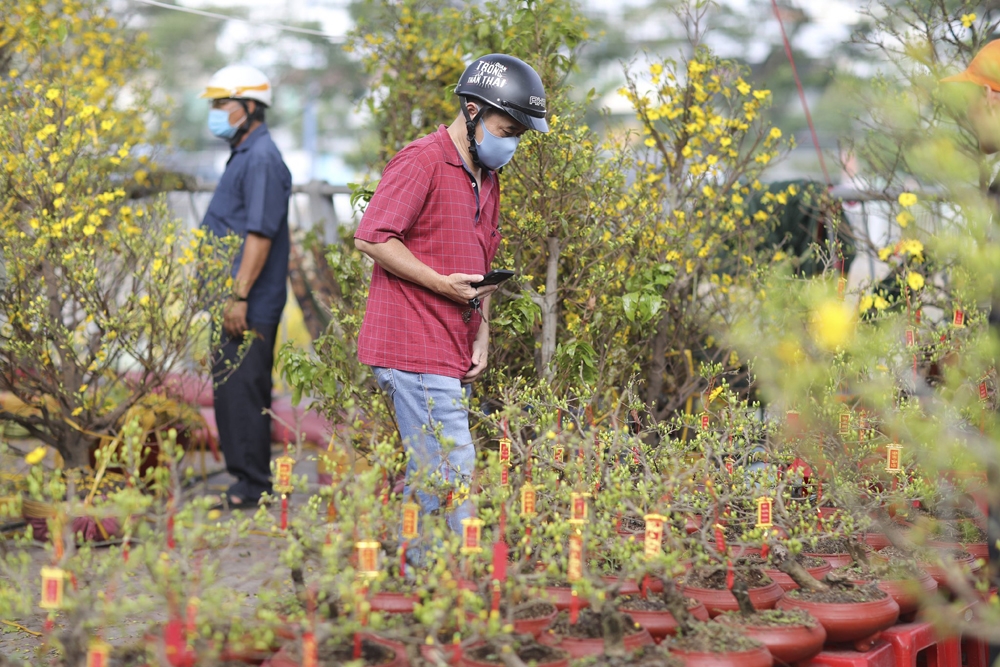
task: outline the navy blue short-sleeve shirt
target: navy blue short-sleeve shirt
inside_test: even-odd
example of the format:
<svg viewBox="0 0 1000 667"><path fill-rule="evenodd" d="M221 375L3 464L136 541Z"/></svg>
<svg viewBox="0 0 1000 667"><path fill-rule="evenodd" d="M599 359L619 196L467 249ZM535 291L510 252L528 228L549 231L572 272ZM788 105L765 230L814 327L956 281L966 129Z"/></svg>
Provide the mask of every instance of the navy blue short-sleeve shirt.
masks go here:
<svg viewBox="0 0 1000 667"><path fill-rule="evenodd" d="M244 239L249 231L270 238L272 243L266 263L248 295L247 321L252 324L275 324L279 322L287 297L286 286L290 247L288 223L288 210L291 191L291 175L270 135L266 124L262 124L233 150L204 218L201 226L219 237L235 234ZM232 276L237 274L242 258L242 249L234 262Z"/></svg>

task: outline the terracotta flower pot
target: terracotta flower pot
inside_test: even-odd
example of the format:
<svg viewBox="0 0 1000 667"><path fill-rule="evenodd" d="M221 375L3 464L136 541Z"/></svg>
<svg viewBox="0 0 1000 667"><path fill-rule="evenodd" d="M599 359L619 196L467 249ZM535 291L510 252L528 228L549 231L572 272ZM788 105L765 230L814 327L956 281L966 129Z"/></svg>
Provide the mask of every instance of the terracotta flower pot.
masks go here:
<svg viewBox="0 0 1000 667"><path fill-rule="evenodd" d="M882 533L872 532L864 534L862 541L876 551L883 548L891 546L892 544L886 535Z"/></svg>
<svg viewBox="0 0 1000 667"><path fill-rule="evenodd" d="M537 639L552 623L558 615L558 607L550 613L536 618L520 619L515 619L513 625L516 634L530 634Z"/></svg>
<svg viewBox="0 0 1000 667"><path fill-rule="evenodd" d="M546 586L544 598L556 606L557 610L561 611L569 609L572 603L572 588L568 586ZM588 607L590 602L583 598L578 598L578 604L580 609Z"/></svg>
<svg viewBox="0 0 1000 667"><path fill-rule="evenodd" d="M301 667L302 662L301 658L294 658L288 651L288 647L292 644L287 644L272 656L269 662L270 667ZM380 664L378 667L408 667L408 663L404 654L402 655L381 642L372 642L382 644L390 651L392 658ZM324 667L328 664L320 660L319 667ZM369 637L364 641L372 641Z"/></svg>
<svg viewBox="0 0 1000 667"><path fill-rule="evenodd" d="M922 570L916 579L886 580L880 580L876 582L879 589L884 591L897 602L900 608L900 618L910 617L918 610L921 596L933 593L937 588L937 584L933 578ZM862 585L870 582L861 580L854 580L853 584Z"/></svg>
<svg viewBox="0 0 1000 667"><path fill-rule="evenodd" d="M614 576L602 576L601 578L603 582L609 586L620 584L618 595L634 595L639 594L640 590L637 582L633 580L620 581L620 577Z"/></svg>
<svg viewBox="0 0 1000 667"><path fill-rule="evenodd" d="M789 665L808 660L820 653L826 640L827 634L823 626L818 623L812 627L804 625L738 625L743 634L764 644L770 653L776 660Z"/></svg>
<svg viewBox="0 0 1000 667"><path fill-rule="evenodd" d="M567 637L555 634L551 631L541 634L538 639L539 643L566 651L572 660L594 655L602 655L604 651L604 641L602 637L596 639ZM625 636L623 640L626 650L634 651L643 646L655 643L647 630L643 629L639 631Z"/></svg>
<svg viewBox="0 0 1000 667"><path fill-rule="evenodd" d="M920 567L935 580L939 588L948 589L946 570L944 566L934 563L920 563ZM963 557L953 559L951 563L963 570L967 568L971 575L976 575L980 570L976 562L976 557L970 554Z"/></svg>
<svg viewBox="0 0 1000 667"><path fill-rule="evenodd" d="M853 642L856 650L867 651L878 637L881 631L893 625L899 617L899 606L891 596L887 595L879 600L855 603L833 603L817 602L786 596L777 603L777 609L800 609L809 613L821 623L826 631L828 644L846 643Z"/></svg>
<svg viewBox="0 0 1000 667"><path fill-rule="evenodd" d="M976 543L967 543L950 542L928 541L927 546L932 548L950 551L964 551L969 553L978 559L988 560L989 556L988 551L988 545L986 542Z"/></svg>
<svg viewBox="0 0 1000 667"><path fill-rule="evenodd" d="M765 574L781 587L783 591L793 590L799 586L793 581L791 577L780 570L764 569ZM806 569L815 579L822 579L825 574L831 571L831 567L829 563L825 562L821 565Z"/></svg>
<svg viewBox="0 0 1000 667"><path fill-rule="evenodd" d="M676 634L678 626L677 622L672 613L666 610L635 610L619 607L619 611L628 614L648 632L656 643L660 643L666 636L671 636ZM703 604L699 601L697 605L689 607L688 611L694 618L700 621L709 621L709 613Z"/></svg>
<svg viewBox="0 0 1000 667"><path fill-rule="evenodd" d="M803 552L803 556L808 557L816 557L827 561L833 569L850 565L853 563L853 559L850 554L846 553L836 554L827 554L819 553Z"/></svg>
<svg viewBox="0 0 1000 667"><path fill-rule="evenodd" d="M378 592L372 596L370 602L372 611L377 611L387 613L412 613L414 609L415 604L418 600L416 595L394 592Z"/></svg>
<svg viewBox="0 0 1000 667"><path fill-rule="evenodd" d="M682 592L685 596L694 598L702 602L712 618L726 611L735 611L739 609L736 599L730 591L726 589L718 590L685 585ZM763 587L749 589L750 598L756 609L760 610L774 608L784 591L778 584L773 582Z"/></svg>
<svg viewBox="0 0 1000 667"><path fill-rule="evenodd" d="M364 633L362 637L371 641L387 647L394 651L397 657L402 659L403 663L403 667L408 667L409 661L406 650L406 646L401 642L386 638L374 633Z"/></svg>
<svg viewBox="0 0 1000 667"><path fill-rule="evenodd" d="M691 652L671 649L670 654L683 660L687 667L773 667L774 659L766 647L760 647L746 651L717 653Z"/></svg>
<svg viewBox="0 0 1000 667"><path fill-rule="evenodd" d="M459 662L460 667L503 667L504 663L500 662L489 662L480 660L476 660L464 654L462 658ZM537 667L569 667L569 656L560 658L544 662L532 663Z"/></svg>

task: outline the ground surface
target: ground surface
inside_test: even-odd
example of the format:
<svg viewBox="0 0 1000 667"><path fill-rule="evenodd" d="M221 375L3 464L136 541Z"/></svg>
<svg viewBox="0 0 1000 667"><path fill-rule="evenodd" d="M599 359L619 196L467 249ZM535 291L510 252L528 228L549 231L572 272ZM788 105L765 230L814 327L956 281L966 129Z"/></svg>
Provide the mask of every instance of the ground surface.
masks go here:
<svg viewBox="0 0 1000 667"><path fill-rule="evenodd" d="M287 569L279 564L279 555L286 541L260 535L251 535L236 542L224 566L220 568L221 584L251 595L255 593L265 579L271 579L275 584L291 586ZM36 654L38 647L43 643L41 637L30 633L42 633L46 614L40 609L28 617L1 619L0 625L0 656L13 659L14 664L38 664ZM186 457L185 465L193 467L197 481L185 490L184 501L201 495L216 494L228 488L235 480L225 472L223 463L213 461L212 455L204 456L204 465L198 453ZM106 640L113 644L127 644L140 639L144 631L151 623L164 620L163 616L152 615L142 618L134 618L122 626L107 629ZM9 454L0 461L0 470L6 473L23 472L26 467L22 456L38 444L29 440L11 440ZM31 576L34 581L40 581L39 569L47 563L48 554L40 544L28 551L31 561ZM295 475L306 475L310 483L316 483L316 466L309 456L302 456L295 468ZM12 533L0 534L0 554L12 547L10 540ZM306 494L292 494L291 503L306 502ZM283 447L275 446L272 458L282 455ZM277 521L278 511L276 507L271 510ZM200 478L203 470L208 476L207 481Z"/></svg>

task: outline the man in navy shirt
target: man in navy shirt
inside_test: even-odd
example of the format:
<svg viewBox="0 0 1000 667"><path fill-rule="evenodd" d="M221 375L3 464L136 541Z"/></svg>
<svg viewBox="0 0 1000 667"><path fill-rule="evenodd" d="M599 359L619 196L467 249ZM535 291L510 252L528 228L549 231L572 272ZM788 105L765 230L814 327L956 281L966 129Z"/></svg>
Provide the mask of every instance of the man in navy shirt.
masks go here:
<svg viewBox="0 0 1000 667"><path fill-rule="evenodd" d="M291 175L264 122L265 109L272 103L272 89L266 75L251 67L237 65L224 68L213 76L202 96L213 100L208 125L212 134L229 142L233 150L201 226L219 237L235 234L244 240L233 267L233 293L225 308L223 326L223 350L214 362L214 403L221 447L229 473L238 480L228 489L227 500L230 506L256 505L262 494L270 491L271 419L263 410L271 408L272 374L276 333L285 302L289 254L288 204L291 192ZM241 362L238 355L245 336L250 336L250 344Z"/></svg>

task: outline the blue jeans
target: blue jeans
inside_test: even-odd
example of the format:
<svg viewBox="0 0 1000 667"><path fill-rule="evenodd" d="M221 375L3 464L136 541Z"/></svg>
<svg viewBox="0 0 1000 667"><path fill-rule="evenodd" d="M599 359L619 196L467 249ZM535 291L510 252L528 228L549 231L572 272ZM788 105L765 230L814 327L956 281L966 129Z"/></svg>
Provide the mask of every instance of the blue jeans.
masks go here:
<svg viewBox="0 0 1000 667"><path fill-rule="evenodd" d="M459 378L373 367L378 384L393 402L402 443L409 457L403 498L410 498L413 492L424 516L439 509L443 496L425 491L428 484L453 490L453 511L446 517L450 528L460 536L462 531L461 520L473 516L473 504L467 497L471 485L475 462L475 451L469 426L468 412L463 402L470 393L469 387L463 388ZM419 558L419 550L413 556Z"/></svg>

